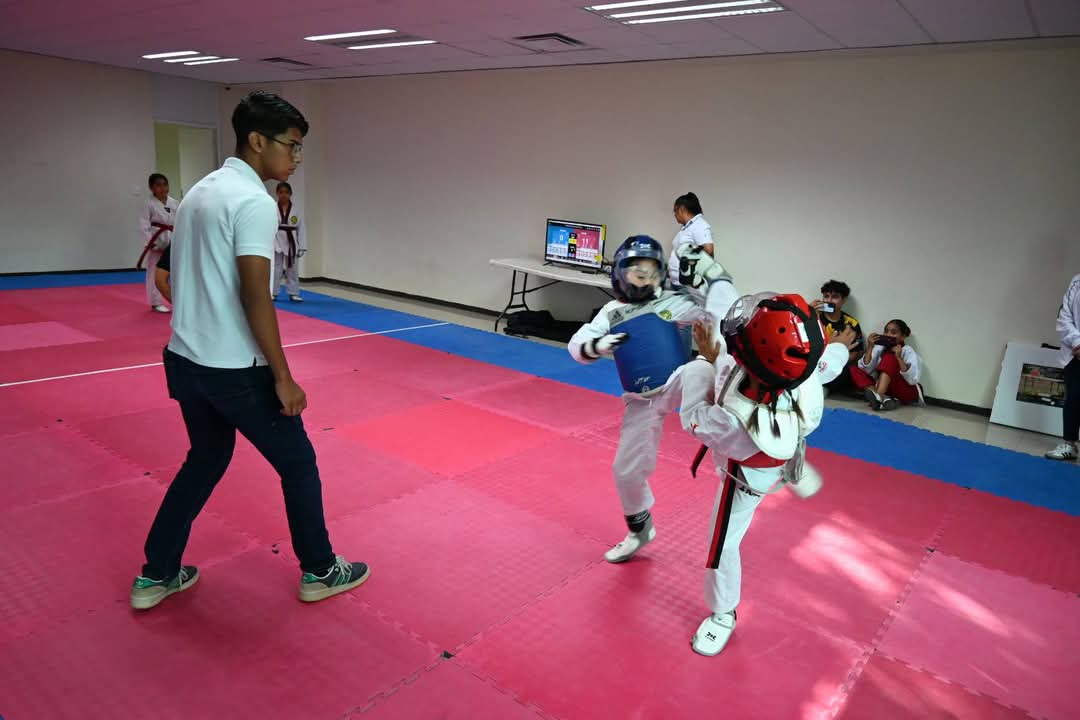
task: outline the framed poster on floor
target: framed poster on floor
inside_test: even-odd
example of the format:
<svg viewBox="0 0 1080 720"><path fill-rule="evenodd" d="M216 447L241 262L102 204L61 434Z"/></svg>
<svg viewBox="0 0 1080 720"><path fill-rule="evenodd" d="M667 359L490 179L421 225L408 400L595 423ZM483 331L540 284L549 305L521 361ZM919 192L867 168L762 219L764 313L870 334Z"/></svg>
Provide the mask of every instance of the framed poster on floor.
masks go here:
<svg viewBox="0 0 1080 720"><path fill-rule="evenodd" d="M992 423L1001 424L1054 436L1059 436L1062 431L1062 411L1065 396L1064 371L1058 361L1060 350L1022 343L1008 343L999 378L990 419Z"/></svg>

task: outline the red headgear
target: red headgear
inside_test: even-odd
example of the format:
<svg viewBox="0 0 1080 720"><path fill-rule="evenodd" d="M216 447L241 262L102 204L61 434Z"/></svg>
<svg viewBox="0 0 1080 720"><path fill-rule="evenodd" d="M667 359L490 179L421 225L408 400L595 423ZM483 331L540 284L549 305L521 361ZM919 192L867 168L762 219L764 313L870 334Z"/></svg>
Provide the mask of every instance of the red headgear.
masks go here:
<svg viewBox="0 0 1080 720"><path fill-rule="evenodd" d="M768 389L780 391L797 387L813 373L824 349L824 333L816 314L801 295L768 293L739 300L733 307L723 325L723 331L730 351L747 372Z"/></svg>

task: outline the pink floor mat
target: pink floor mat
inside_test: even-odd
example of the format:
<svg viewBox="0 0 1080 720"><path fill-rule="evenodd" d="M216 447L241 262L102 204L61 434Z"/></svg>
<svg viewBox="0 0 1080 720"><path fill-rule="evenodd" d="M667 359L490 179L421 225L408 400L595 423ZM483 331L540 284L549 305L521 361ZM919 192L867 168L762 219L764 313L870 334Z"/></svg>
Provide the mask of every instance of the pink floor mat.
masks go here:
<svg viewBox="0 0 1080 720"><path fill-rule="evenodd" d="M1004 706L991 699L884 656L875 654L863 669L854 691L847 700L838 720L1027 720L1031 717L1020 709Z"/></svg>
<svg viewBox="0 0 1080 720"><path fill-rule="evenodd" d="M994 570L998 570L1072 593L1080 593L1080 540L1080 521L1065 514L1017 502L973 490L965 491L963 502L956 505L938 544L938 551ZM1074 548L1073 552L1063 552L1061 548Z"/></svg>
<svg viewBox="0 0 1080 720"><path fill-rule="evenodd" d="M18 324L12 324L0 325L0 352L67 345L80 343L97 342L99 338L82 332L62 323L49 321Z"/></svg>
<svg viewBox="0 0 1080 720"><path fill-rule="evenodd" d="M384 453L401 458L433 472L451 477L538 445L556 436L549 431L450 400L441 400L434 403L411 408L364 422L352 424L339 429L341 434Z"/></svg>
<svg viewBox="0 0 1080 720"><path fill-rule="evenodd" d="M82 621L53 629L41 629L32 642L0 647L0 677L4 678L4 714L7 718L174 720L197 718L339 718L370 703L376 696L432 664L436 653L377 618L348 596L309 606L301 605L295 596L299 573L269 552L248 552L202 570L198 584L151 612L137 613L118 601ZM112 588L125 600L129 581ZM374 574L368 585L379 582Z"/></svg>
<svg viewBox="0 0 1080 720"><path fill-rule="evenodd" d="M25 433L0 437L0 458L3 458L5 480L0 483L0 512L17 509L91 491L142 477L143 470L112 453L63 424L55 424L50 427Z"/></svg>
<svg viewBox="0 0 1080 720"><path fill-rule="evenodd" d="M363 593L362 599L387 617L443 650L451 651L494 623L522 608L537 596L598 560L605 548L594 541L450 481L444 481L331 524L329 528L337 552L369 563L377 580Z"/></svg>
<svg viewBox="0 0 1080 720"><path fill-rule="evenodd" d="M1053 720L1071 720L1080 716L1080 696L1066 679L1080 676L1080 601L1075 594L1068 594L936 553L924 570L880 645L880 651L918 668L973 689L1003 704L1024 708L1035 715Z"/></svg>
<svg viewBox="0 0 1080 720"><path fill-rule="evenodd" d="M525 706L503 690L485 681L453 662L442 662L434 669L407 683L395 692L350 716L352 720L536 720L542 717L537 710Z"/></svg>
<svg viewBox="0 0 1080 720"><path fill-rule="evenodd" d="M133 578L140 572L143 561L142 547L164 491L154 482L140 480L48 503L0 514L0 547L4 548L5 583L0 584L0 642L68 621L76 621L107 606L126 602ZM185 561L199 565L215 562L252 547L251 540L231 530L213 516L203 515L197 520Z"/></svg>
<svg viewBox="0 0 1080 720"><path fill-rule="evenodd" d="M322 482L324 511L328 522L401 496L438 481L439 477L414 466L384 455L331 432L311 432ZM279 477L266 460L246 441L239 441L230 467L208 502L206 510L219 516L231 526L256 538L265 544L280 543L281 547L289 547L289 532ZM162 473L161 480L167 483L173 478L170 473Z"/></svg>
<svg viewBox="0 0 1080 720"><path fill-rule="evenodd" d="M620 398L605 394L586 390L543 378L529 377L513 383L456 395L455 399L564 434L584 432L597 425L608 425L621 419L624 404Z"/></svg>
<svg viewBox="0 0 1080 720"><path fill-rule="evenodd" d="M738 629L722 655L708 659L690 651L689 639L707 613L701 598L700 575L686 567L634 561L622 566L598 564L482 636L458 655L461 663L511 691L524 702L536 704L557 717L569 719L730 717L735 718L827 718L844 680L863 652L859 646L821 635L759 607L740 612Z"/></svg>

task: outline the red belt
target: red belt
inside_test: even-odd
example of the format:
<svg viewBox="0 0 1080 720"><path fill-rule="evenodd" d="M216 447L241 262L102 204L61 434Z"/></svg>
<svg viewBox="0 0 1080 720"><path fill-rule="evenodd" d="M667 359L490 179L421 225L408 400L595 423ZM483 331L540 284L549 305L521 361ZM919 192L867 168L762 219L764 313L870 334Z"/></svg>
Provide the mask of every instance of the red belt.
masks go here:
<svg viewBox="0 0 1080 720"><path fill-rule="evenodd" d="M136 269L141 269L143 261L160 236L166 231L174 231L174 226L154 221L156 222L151 222L151 226L157 229L147 243L137 261Z"/></svg>
<svg viewBox="0 0 1080 720"><path fill-rule="evenodd" d="M784 465L786 461L777 459L759 451L758 453L742 461L738 461L738 465L751 468L766 468L779 467ZM696 477L697 470L709 449L706 445L702 444L695 456L691 466L691 470L692 476Z"/></svg>

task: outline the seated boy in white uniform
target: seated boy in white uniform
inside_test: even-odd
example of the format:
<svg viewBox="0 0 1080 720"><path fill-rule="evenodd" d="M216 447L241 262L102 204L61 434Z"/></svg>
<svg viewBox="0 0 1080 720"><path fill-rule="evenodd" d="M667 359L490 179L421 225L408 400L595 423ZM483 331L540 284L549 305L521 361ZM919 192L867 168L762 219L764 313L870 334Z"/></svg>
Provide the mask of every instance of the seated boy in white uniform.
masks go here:
<svg viewBox="0 0 1080 720"><path fill-rule="evenodd" d="M821 486L821 479L805 461L805 438L819 425L823 413L822 368L820 361L825 350L824 334L816 313L801 296L766 293L739 298L722 323L723 339L732 354L726 354L708 326L694 328L701 355L683 369L680 415L683 427L713 450L721 484L714 507L705 583L705 600L711 611L691 640L694 651L709 657L722 651L734 630L741 589L741 566L739 547L759 503L772 489L786 486L802 497L812 496ZM832 363L829 374L842 367L842 344L835 343L838 363Z"/></svg>
<svg viewBox="0 0 1080 720"><path fill-rule="evenodd" d="M613 563L623 562L656 537L650 514L654 499L648 480L655 468L664 417L677 407L681 399L680 369L690 359L690 325L707 319L702 304L687 294L664 290L665 272L663 247L651 237L640 235L627 238L615 253L612 274L612 286L616 299L606 304L591 322L581 327L569 341L568 350L577 362L590 363L603 356L613 355L624 390L625 407L619 444L613 466L614 480L629 531L625 539L607 552L604 558Z"/></svg>

